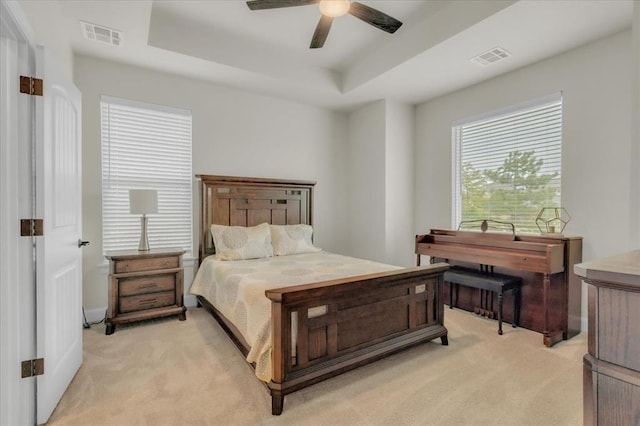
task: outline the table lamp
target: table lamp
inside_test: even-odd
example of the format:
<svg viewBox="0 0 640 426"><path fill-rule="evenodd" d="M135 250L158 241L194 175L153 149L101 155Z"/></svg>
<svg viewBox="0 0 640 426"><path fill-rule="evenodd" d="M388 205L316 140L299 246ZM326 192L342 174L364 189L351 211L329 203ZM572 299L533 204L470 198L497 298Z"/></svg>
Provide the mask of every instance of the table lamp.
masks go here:
<svg viewBox="0 0 640 426"><path fill-rule="evenodd" d="M150 251L148 240L147 227L148 219L146 215L149 214L158 213L157 192L156 190L136 189L130 189L129 194L130 214L142 214L141 221L141 228L140 241L138 251Z"/></svg>

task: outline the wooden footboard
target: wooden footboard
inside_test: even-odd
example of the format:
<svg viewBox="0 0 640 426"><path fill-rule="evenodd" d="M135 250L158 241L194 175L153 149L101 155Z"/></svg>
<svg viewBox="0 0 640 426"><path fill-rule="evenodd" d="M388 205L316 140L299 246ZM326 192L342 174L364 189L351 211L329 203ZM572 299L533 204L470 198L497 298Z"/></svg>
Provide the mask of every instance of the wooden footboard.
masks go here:
<svg viewBox="0 0 640 426"><path fill-rule="evenodd" d="M272 301L273 379L268 385L272 395L272 414L281 415L285 395L302 388L374 361L407 347L440 337L443 345L447 345L447 331L443 324L444 309L442 292L443 274L448 268L447 264L441 263L424 267L407 269L265 291L267 296Z"/></svg>

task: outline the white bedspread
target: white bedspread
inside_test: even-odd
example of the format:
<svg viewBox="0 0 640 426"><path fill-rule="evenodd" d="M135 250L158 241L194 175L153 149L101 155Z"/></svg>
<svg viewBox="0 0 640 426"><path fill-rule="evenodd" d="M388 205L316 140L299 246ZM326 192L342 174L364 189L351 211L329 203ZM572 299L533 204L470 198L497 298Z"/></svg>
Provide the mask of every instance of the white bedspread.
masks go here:
<svg viewBox="0 0 640 426"><path fill-rule="evenodd" d="M398 267L321 251L316 253L301 254L250 260L232 261L219 261L213 256L208 257L202 262L189 292L204 297L238 328L251 348L246 361L256 363L256 376L267 383L272 379L271 356L271 324L270 320L271 304L265 295L265 290L392 270Z"/></svg>

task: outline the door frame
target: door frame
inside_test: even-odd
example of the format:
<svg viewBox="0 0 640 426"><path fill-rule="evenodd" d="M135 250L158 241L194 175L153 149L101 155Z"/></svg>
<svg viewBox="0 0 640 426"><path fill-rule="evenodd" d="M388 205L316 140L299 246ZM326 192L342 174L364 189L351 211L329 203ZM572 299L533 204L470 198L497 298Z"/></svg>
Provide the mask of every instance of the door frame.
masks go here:
<svg viewBox="0 0 640 426"><path fill-rule="evenodd" d="M33 150L34 143L33 136L35 103L31 96L18 93L18 74L34 75L35 66L34 34L24 14L17 3L1 0L0 13L3 32L8 31L16 40L15 62L11 69L6 63L6 81L2 82L3 100L17 106L17 109L2 108L3 129L1 134L2 170L0 178L0 199L3 209L0 215L0 228L3 234L0 240L0 276L2 283L0 302L0 331L2 351L0 358L0 390L1 397L0 424L35 424L36 404L36 377L21 379L20 361L36 358L35 304L35 271L33 257L35 246L34 237L19 237L19 219L32 218L34 211Z"/></svg>

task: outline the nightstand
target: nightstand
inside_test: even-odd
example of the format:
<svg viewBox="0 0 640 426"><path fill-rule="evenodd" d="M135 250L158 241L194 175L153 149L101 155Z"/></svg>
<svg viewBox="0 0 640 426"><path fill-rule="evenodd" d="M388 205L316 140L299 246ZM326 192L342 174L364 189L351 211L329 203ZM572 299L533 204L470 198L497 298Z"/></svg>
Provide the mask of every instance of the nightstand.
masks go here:
<svg viewBox="0 0 640 426"><path fill-rule="evenodd" d="M178 315L181 321L186 320L186 308L183 303L183 264L182 257L186 250L180 249L155 249L143 252L134 250L108 252L105 256L110 261L109 272L108 306L105 322L107 336L115 331L116 325L166 316Z"/></svg>

